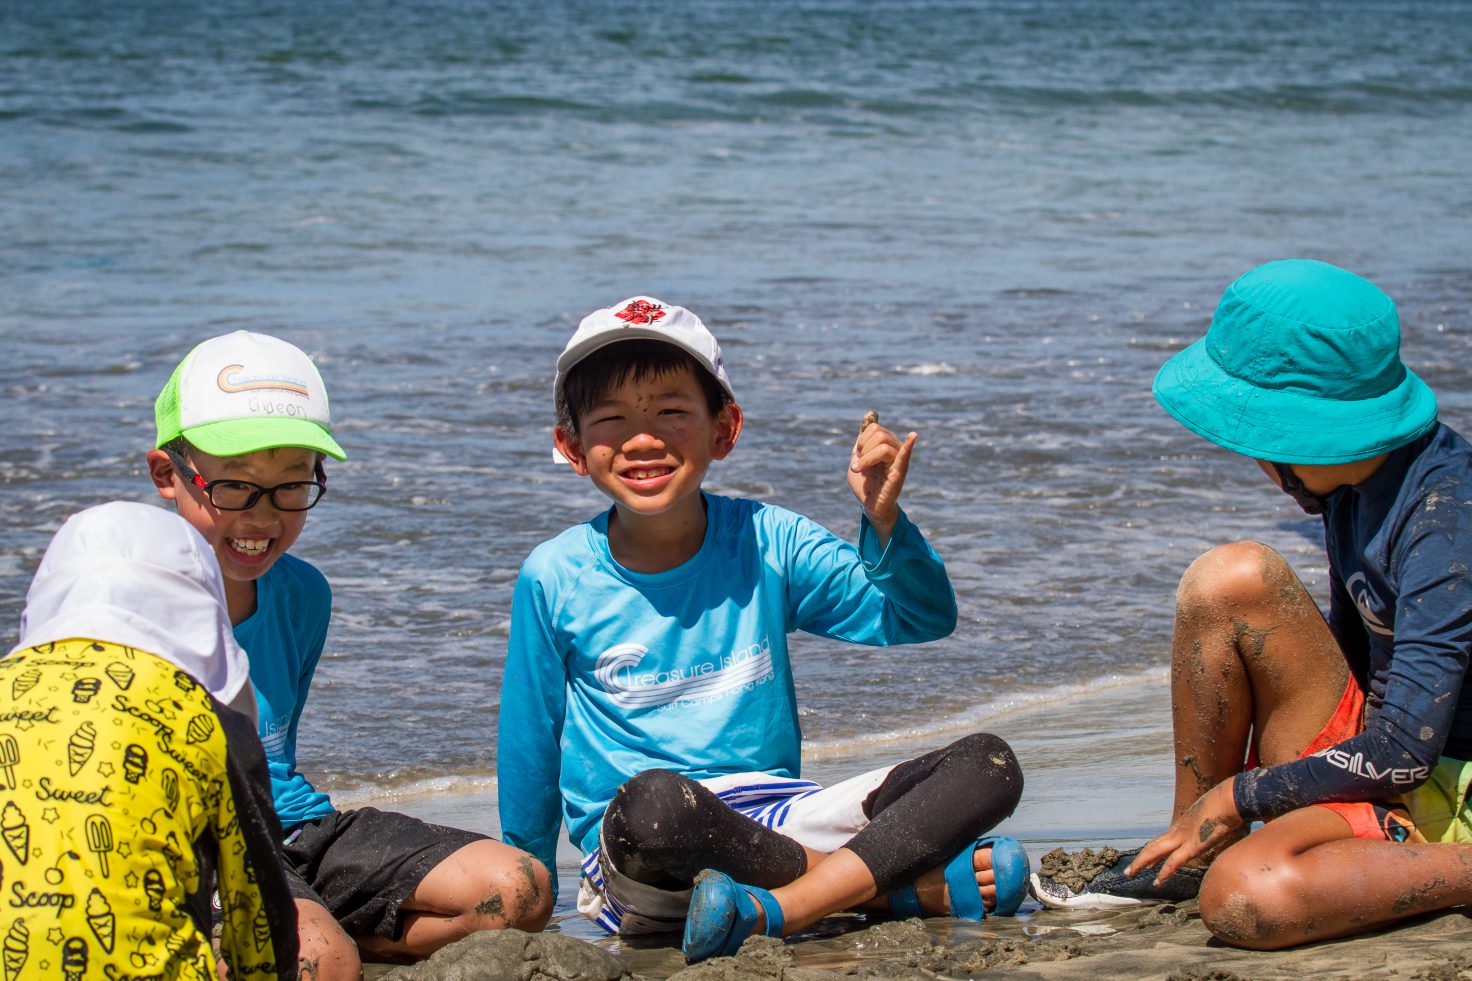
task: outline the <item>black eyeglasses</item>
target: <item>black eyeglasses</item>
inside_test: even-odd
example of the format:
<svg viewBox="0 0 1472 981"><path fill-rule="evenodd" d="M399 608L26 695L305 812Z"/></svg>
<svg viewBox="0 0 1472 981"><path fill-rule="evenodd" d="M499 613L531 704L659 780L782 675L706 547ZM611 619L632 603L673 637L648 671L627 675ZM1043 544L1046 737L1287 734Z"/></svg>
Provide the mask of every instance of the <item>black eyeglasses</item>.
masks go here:
<svg viewBox="0 0 1472 981"><path fill-rule="evenodd" d="M170 450L168 454L175 466L188 481L200 488L213 506L222 511L246 511L254 507L262 496L268 496L276 509L285 512L306 511L315 506L326 492L327 479L319 459L315 468L316 480L287 482L268 488L251 482L231 479L221 479L206 482L200 474L188 466L184 459Z"/></svg>

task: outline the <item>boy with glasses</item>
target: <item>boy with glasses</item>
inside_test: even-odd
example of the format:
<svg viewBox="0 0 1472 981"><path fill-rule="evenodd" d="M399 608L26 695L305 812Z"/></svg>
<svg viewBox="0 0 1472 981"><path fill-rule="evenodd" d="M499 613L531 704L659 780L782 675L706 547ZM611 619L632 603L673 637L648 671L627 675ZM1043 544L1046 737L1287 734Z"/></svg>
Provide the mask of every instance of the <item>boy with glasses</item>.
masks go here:
<svg viewBox="0 0 1472 981"><path fill-rule="evenodd" d="M420 958L477 930L510 927L538 930L551 914L551 888L547 876L525 853L482 835L427 824L409 816L367 808L340 812L295 769L298 725L325 639L332 604L329 586L317 568L287 553L303 529L307 511L321 501L327 486L323 457L346 458L332 434L326 389L313 362L295 346L270 336L240 331L204 341L182 360L156 401L157 442L146 461L157 490L211 545L223 572L227 607L236 640L248 653L276 809L286 834L287 879L297 906L303 976L356 978L362 973L358 948L380 959Z"/></svg>

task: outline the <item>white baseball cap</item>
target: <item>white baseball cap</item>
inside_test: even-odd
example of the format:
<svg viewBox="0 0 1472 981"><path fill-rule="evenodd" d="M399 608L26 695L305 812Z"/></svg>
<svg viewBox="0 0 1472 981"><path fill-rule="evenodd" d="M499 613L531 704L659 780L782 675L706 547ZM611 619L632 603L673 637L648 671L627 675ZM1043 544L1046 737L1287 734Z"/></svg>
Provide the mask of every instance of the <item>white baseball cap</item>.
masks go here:
<svg viewBox="0 0 1472 981"><path fill-rule="evenodd" d="M332 436L329 405L322 377L309 357L294 345L272 336L240 330L201 342L183 359L156 400L157 448L182 435L201 451L216 456L235 456L270 448L290 446L306 447L341 460L347 456Z"/></svg>
<svg viewBox="0 0 1472 981"><path fill-rule="evenodd" d="M597 310L584 318L557 360L554 396L560 402L565 381L570 370L595 351L617 342L642 339L661 341L675 345L690 355L713 376L734 401L735 395L726 372L724 359L718 342L697 316L685 308L668 304L649 296L634 296L610 307Z"/></svg>

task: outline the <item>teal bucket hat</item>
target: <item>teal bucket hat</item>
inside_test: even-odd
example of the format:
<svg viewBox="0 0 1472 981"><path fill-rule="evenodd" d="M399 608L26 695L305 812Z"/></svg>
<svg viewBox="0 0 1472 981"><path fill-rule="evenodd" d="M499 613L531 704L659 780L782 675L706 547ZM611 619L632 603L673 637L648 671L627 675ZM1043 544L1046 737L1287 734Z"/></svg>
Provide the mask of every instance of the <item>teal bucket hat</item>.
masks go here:
<svg viewBox="0 0 1472 981"><path fill-rule="evenodd" d="M1218 445L1253 458L1288 464L1340 464L1370 458L1410 442L1433 427L1438 416L1434 393L1400 361L1399 322L1394 302L1372 283L1340 268L1314 260L1294 259L1265 263L1244 275L1227 288L1206 335L1163 364L1154 382L1154 395L1167 412L1192 431Z"/></svg>

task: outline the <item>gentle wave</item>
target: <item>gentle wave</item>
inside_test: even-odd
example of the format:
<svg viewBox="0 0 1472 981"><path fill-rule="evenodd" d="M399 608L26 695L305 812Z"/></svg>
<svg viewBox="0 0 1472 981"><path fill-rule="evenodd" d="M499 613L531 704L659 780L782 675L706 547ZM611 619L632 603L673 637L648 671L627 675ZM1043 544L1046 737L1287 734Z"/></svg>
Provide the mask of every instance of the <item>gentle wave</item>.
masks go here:
<svg viewBox="0 0 1472 981"><path fill-rule="evenodd" d="M805 742L803 755L805 761L824 761L857 757L869 759L876 758L875 750L921 743L949 735L986 728L997 728L999 724L1042 709L1055 710L1061 705L1088 699L1103 692L1157 686L1168 679L1168 670L1159 666L1131 673L1111 674L1088 682L1064 684L1033 692L1010 693L992 698L976 706L941 718L929 723L856 737Z"/></svg>
<svg viewBox="0 0 1472 981"><path fill-rule="evenodd" d="M432 797L455 796L495 792L499 782L494 775L476 774L459 774L425 778L418 778L402 784L355 785L341 791L332 791L328 788L319 788L330 792L334 805L342 809L360 807L370 803L376 806Z"/></svg>

